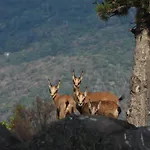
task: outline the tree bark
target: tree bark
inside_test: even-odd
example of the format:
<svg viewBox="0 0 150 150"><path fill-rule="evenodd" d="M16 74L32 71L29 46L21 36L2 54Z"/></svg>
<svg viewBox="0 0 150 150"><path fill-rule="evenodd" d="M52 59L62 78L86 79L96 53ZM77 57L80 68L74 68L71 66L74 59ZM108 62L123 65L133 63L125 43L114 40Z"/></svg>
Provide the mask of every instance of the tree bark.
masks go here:
<svg viewBox="0 0 150 150"><path fill-rule="evenodd" d="M150 74L149 68L150 68L149 59L150 61L150 51L149 40L148 31L149 30L145 29L136 37L136 46L134 56L133 73L132 71L131 83L130 100L127 112L127 116L126 117L128 122L135 125L136 126L143 126L148 125L148 107L149 95L148 91L149 87L148 83Z"/></svg>

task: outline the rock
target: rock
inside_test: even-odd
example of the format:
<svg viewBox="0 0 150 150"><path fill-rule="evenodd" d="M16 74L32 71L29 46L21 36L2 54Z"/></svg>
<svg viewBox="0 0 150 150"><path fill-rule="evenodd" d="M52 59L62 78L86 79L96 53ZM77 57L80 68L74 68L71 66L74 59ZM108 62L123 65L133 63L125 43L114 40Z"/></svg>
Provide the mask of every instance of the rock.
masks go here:
<svg viewBox="0 0 150 150"><path fill-rule="evenodd" d="M105 137L102 141L101 144L101 150L150 150L150 127L140 127L136 129L129 129L117 132Z"/></svg>
<svg viewBox="0 0 150 150"><path fill-rule="evenodd" d="M6 127L1 124L0 125L0 150L4 150L2 149L7 150L16 150L16 145L17 145L21 144L21 140L14 134L9 131Z"/></svg>
<svg viewBox="0 0 150 150"><path fill-rule="evenodd" d="M30 143L28 149L33 150L50 150L48 149L55 150L83 150L92 149L99 150L101 146L101 142L103 138L112 133L122 131L128 129L128 130L132 129L136 129L136 127L135 126L128 123L126 121L114 119L115 118L110 118L103 116L96 116L90 115L86 116L80 115L69 115L67 118L57 121L54 122L46 129L37 134Z"/></svg>

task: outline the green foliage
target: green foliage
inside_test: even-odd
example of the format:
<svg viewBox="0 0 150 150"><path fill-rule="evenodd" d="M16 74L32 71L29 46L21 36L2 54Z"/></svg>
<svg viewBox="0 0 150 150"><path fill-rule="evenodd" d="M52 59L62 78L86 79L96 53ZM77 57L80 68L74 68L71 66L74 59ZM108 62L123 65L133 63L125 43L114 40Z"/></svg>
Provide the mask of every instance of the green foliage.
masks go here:
<svg viewBox="0 0 150 150"><path fill-rule="evenodd" d="M135 36L135 37L140 34L143 29L148 29L150 31L149 23L150 21L150 13L149 0L140 0L142 1L136 0L124 0L126 1L120 0L105 0L104 3L100 4L97 4L96 8L96 12L98 13L101 18L101 19L109 21L108 20L109 18L113 16L120 16L127 15L129 11L129 9L133 7L136 8L137 8L135 19L135 22L136 26L134 32L132 29L131 31ZM113 7L108 7L110 5Z"/></svg>
<svg viewBox="0 0 150 150"><path fill-rule="evenodd" d="M12 130L12 126L13 126L11 122L14 120L14 117L11 117L10 120L10 122L6 121L1 122L1 124L5 126L8 130Z"/></svg>
<svg viewBox="0 0 150 150"><path fill-rule="evenodd" d="M24 106L23 106L19 104L20 105L17 105L13 113L13 116L10 117L8 121L4 121L0 123L3 125L8 129L12 131L13 131L15 126L15 122L18 117L23 118L24 116L23 112L24 108Z"/></svg>
<svg viewBox="0 0 150 150"><path fill-rule="evenodd" d="M97 4L96 7L96 11L101 18L103 20L108 21L109 18L114 15L120 16L121 14L121 16L129 14L128 13L128 11L130 7L128 5L127 6L125 2L124 4L122 3L114 2L114 1L112 2L108 1L110 2L106 2L102 4Z"/></svg>
<svg viewBox="0 0 150 150"><path fill-rule="evenodd" d="M59 77L61 77L63 81L63 87L59 90L63 93L72 93L72 86L68 68L74 68L78 69L82 68L86 71L90 70L90 72L86 75L91 77L88 79L88 86L98 84L96 90L103 89L102 83L107 84L107 71L109 63L114 64L120 63L126 71L122 71L125 77L129 73L131 62L128 58L132 58L130 49L132 49L134 45L134 40L129 36L132 34L126 32L128 28L128 24L126 24L126 20L132 20L127 18L120 19L115 17L106 23L98 20L93 10L95 5L89 5L87 1L82 1L78 0L74 1L71 0L59 1L59 6L57 0L37 0L35 4L34 0L30 2L30 7L26 2L26 0L22 0L21 2L17 1L17 6L13 4L11 5L6 4L5 9L2 11L3 19L0 18L1 24L1 30L0 39L1 43L0 50L8 51L12 52L8 60L2 54L0 57L0 64L8 66L4 72L1 80L6 84L0 93L1 101L5 105L1 105L1 111L4 114L10 111L16 101L20 100L23 105L29 105L34 99L37 94L43 97L49 97L45 82L45 78L41 77L41 75L49 75ZM69 58L65 56L71 56L79 58L77 61L71 60L69 63L65 64ZM43 58L48 56L48 55L57 57L52 62ZM34 85L34 79L38 77L41 82L37 81L37 86ZM100 83L96 83L98 77L104 79ZM96 69L97 75L93 80L92 75ZM11 77L17 76L20 78L17 80L12 80ZM39 60L40 63L32 62L28 61ZM97 59L94 63L89 61L92 59ZM34 68L34 73L30 72L30 68ZM15 94L11 91L18 91L20 94ZM24 87L28 89L27 93L22 87ZM115 79L115 72L111 77ZM117 91L117 85L113 90ZM128 52L129 57L125 57ZM120 56L120 47L122 52ZM104 64L106 69L102 68ZM11 73L8 73L12 70L15 70ZM44 64L41 68L40 66L44 63ZM8 103L9 108L6 107ZM84 57L80 59L82 55ZM39 64L39 67L35 68ZM128 68L124 68L125 65ZM14 4L16 0L13 1ZM59 57L58 55L63 55ZM30 63L23 63L28 62Z"/></svg>
<svg viewBox="0 0 150 150"><path fill-rule="evenodd" d="M37 3L31 2L29 7L24 0L21 2L17 1L17 5L9 5L9 3L5 5L6 9L2 9L2 14L5 14L7 16L0 20L5 26L2 28L0 28L2 31L0 35L0 39L1 43L0 52L2 51L19 52L17 53L11 53L11 57L6 60L6 58L0 57L0 63L15 64L19 64L25 62L36 60L49 55L55 56L61 54L66 56L71 55L78 55L78 50L74 50L74 46L72 43L78 39L81 36L89 33L89 29L93 34L95 34L94 30L98 28L98 30L103 28L107 26L104 22L99 23L93 10L93 5L89 5L84 1L76 0L78 1L72 1L67 0L64 2L59 2L59 6L54 0L47 1L49 0L44 1L40 0ZM109 24L109 26L117 23L122 24L117 17L116 19ZM105 4L106 10L113 4ZM77 49L83 49L79 44ZM85 50L88 42L84 43ZM106 15L102 16L107 19ZM9 13L5 10L10 10ZM4 60L4 62L1 61Z"/></svg>
<svg viewBox="0 0 150 150"><path fill-rule="evenodd" d="M108 21L108 19L110 16L112 9L113 11L114 5L113 4L108 2L109 3L97 4L96 7L96 12L97 12L100 17L101 15L101 19L107 21Z"/></svg>

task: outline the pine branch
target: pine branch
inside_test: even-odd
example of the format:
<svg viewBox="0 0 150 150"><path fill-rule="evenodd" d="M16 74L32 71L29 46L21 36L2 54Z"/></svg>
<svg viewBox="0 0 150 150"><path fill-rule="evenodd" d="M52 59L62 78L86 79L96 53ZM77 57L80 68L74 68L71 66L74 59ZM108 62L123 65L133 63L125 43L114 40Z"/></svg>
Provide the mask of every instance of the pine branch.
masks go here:
<svg viewBox="0 0 150 150"><path fill-rule="evenodd" d="M128 11L132 5L131 2L124 1L120 2L119 0L117 2L117 0L115 1L110 0L106 1L102 3L95 3L97 4L96 9L97 15L101 17L101 19L107 18L108 21L108 17L109 18L116 15L118 16L127 15L128 13Z"/></svg>
<svg viewBox="0 0 150 150"><path fill-rule="evenodd" d="M120 14L121 16L122 12L123 14L122 9L127 8L127 5L122 5L124 6L120 6L116 8L113 8L109 10L107 10L107 12L104 13L111 15L109 14L118 15ZM101 16L102 12L101 13L99 10L98 15ZM128 9L129 9L129 8L128 7Z"/></svg>

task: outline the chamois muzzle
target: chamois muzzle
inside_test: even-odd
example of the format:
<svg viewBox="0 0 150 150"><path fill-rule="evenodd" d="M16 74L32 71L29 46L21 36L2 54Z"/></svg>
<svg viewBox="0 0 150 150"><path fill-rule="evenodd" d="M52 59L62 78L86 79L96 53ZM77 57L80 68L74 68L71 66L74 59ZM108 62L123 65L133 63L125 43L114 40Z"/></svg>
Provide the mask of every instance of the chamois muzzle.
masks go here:
<svg viewBox="0 0 150 150"><path fill-rule="evenodd" d="M84 103L78 103L78 105L80 108L83 104Z"/></svg>

